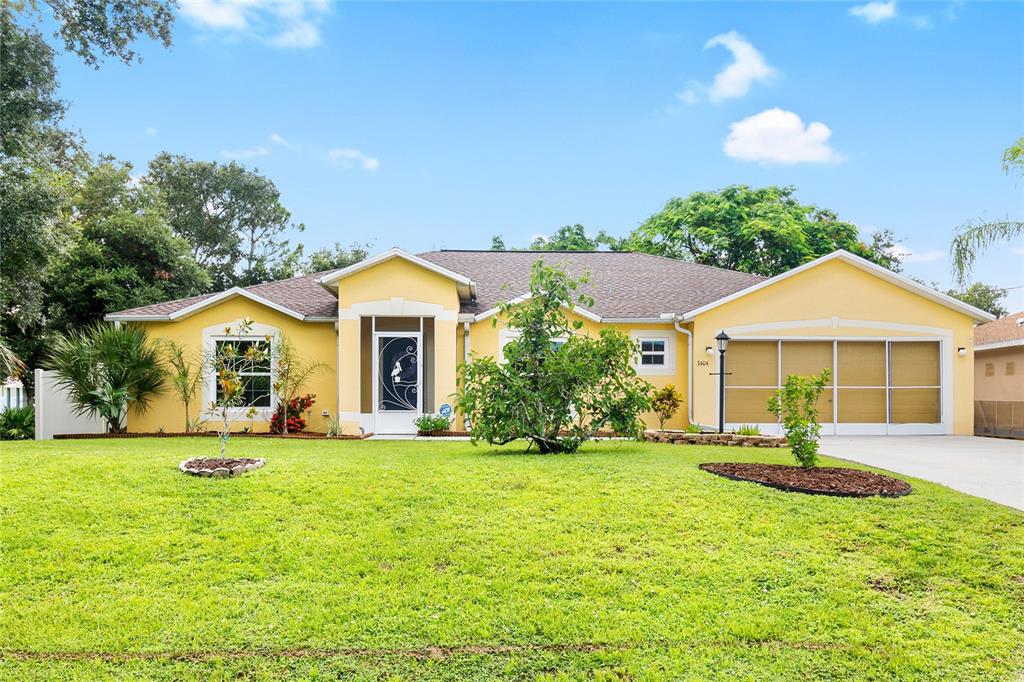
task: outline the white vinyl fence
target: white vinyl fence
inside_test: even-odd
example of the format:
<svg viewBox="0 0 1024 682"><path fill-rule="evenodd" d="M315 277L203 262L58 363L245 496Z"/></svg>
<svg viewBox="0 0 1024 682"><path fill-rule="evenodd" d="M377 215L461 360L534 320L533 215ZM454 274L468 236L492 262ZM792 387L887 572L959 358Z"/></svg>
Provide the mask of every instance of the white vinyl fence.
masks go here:
<svg viewBox="0 0 1024 682"><path fill-rule="evenodd" d="M62 388L57 385L54 372L35 369L35 440L51 440L55 434L76 433L105 433L105 421L98 417L82 416L76 413Z"/></svg>

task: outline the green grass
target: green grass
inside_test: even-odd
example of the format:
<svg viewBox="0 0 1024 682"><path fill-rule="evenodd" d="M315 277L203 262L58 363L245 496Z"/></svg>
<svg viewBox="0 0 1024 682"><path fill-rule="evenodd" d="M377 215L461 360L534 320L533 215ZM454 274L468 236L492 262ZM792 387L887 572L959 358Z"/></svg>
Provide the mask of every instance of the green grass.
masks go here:
<svg viewBox="0 0 1024 682"><path fill-rule="evenodd" d="M914 479L914 493L901 499L854 499L802 496L713 476L695 468L701 461L790 461L787 451L607 442L587 446L576 456L537 456L455 442L233 440L228 454L267 457L267 467L239 479L187 478L175 469L180 459L214 452L214 439L137 439L0 444L0 677L15 679L493 679L1013 679L1024 667L1024 514Z"/></svg>

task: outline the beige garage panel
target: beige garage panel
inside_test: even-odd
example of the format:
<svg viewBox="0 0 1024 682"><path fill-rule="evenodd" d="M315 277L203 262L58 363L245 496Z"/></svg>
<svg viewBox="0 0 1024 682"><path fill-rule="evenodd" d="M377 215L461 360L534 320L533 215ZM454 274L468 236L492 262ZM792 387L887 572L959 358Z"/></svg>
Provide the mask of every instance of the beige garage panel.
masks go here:
<svg viewBox="0 0 1024 682"><path fill-rule="evenodd" d="M941 422L940 359L939 343L935 342L890 342L890 424L916 423L933 424Z"/></svg>
<svg viewBox="0 0 1024 682"><path fill-rule="evenodd" d="M834 398L832 388L835 375L833 364L833 341L782 341L781 346L781 366L783 384L788 376L793 375L809 376L819 374L825 369L829 369L829 380L816 405L820 422L830 423L834 420L833 407Z"/></svg>
<svg viewBox="0 0 1024 682"><path fill-rule="evenodd" d="M776 421L776 416L769 411L767 406L770 398L778 389L778 343L774 341L733 341L729 345L726 357L726 372L726 421L733 423L770 423Z"/></svg>

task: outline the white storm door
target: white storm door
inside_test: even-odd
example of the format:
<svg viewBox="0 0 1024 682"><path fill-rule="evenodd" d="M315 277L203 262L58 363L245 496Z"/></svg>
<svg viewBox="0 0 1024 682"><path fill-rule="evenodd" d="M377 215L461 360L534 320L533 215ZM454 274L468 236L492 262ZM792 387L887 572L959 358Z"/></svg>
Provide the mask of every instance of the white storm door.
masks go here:
<svg viewBox="0 0 1024 682"><path fill-rule="evenodd" d="M412 332L376 332L374 336L373 372L374 432L382 434L404 434L417 432L414 420L422 414L422 385L421 334Z"/></svg>

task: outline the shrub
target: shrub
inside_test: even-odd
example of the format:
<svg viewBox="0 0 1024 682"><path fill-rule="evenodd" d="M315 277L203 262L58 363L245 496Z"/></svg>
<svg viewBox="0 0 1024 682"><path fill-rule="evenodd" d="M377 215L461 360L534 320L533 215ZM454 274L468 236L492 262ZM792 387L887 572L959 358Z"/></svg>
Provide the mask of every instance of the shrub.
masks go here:
<svg viewBox="0 0 1024 682"><path fill-rule="evenodd" d="M193 424L190 412L190 406L203 381L205 364L201 355L189 352L184 346L172 340L165 340L162 345L165 360L168 367L168 374L170 386L183 405L185 414L185 433L191 433Z"/></svg>
<svg viewBox="0 0 1024 682"><path fill-rule="evenodd" d="M330 437L338 437L343 435L344 430L341 423L340 417L338 415L334 415L329 418L326 435Z"/></svg>
<svg viewBox="0 0 1024 682"><path fill-rule="evenodd" d="M420 431L445 431L450 430L452 419L438 414L424 414L415 420L414 423Z"/></svg>
<svg viewBox="0 0 1024 682"><path fill-rule="evenodd" d="M651 385L637 376L632 361L638 350L635 343L616 329L602 329L598 338L576 334L583 322L568 320L564 309L593 302L579 291L587 279L572 279L562 269L549 267L537 259L531 270L530 296L518 303L501 303L494 325L499 318L521 334L504 346L505 364L498 363L493 357L475 357L460 367L461 386L456 399L457 410L469 418L472 441L483 440L491 444L504 444L521 438L537 445L541 453L572 452L603 428L639 437L644 427L639 414L649 410Z"/></svg>
<svg viewBox="0 0 1024 682"><path fill-rule="evenodd" d="M270 431L276 434L301 432L307 425L305 420L302 416L315 402L315 394L307 394L307 395L294 398L287 402L287 418L284 417L284 410L285 402L279 401L270 422Z"/></svg>
<svg viewBox="0 0 1024 682"><path fill-rule="evenodd" d="M701 426L697 424L690 423L686 426L685 431L687 433L691 433L698 434L703 432Z"/></svg>
<svg viewBox="0 0 1024 682"><path fill-rule="evenodd" d="M35 434L34 427L34 408L30 406L7 408L0 412L0 440L32 440Z"/></svg>
<svg viewBox="0 0 1024 682"><path fill-rule="evenodd" d="M735 432L738 435L751 436L760 435L760 429L755 425L751 425L745 424L737 428Z"/></svg>
<svg viewBox="0 0 1024 682"><path fill-rule="evenodd" d="M651 401L652 409L659 421L659 428L664 429L665 422L672 418L682 404L683 400L681 395L676 390L674 385L670 384L654 392Z"/></svg>
<svg viewBox="0 0 1024 682"><path fill-rule="evenodd" d="M129 407L139 413L147 410L150 398L163 390L166 378L158 349L151 344L145 331L135 325L121 325L98 324L79 332L55 339L46 361L47 367L56 371L57 383L67 391L70 400L79 414L99 415L106 421L109 433L119 433L125 431L125 421Z"/></svg>
<svg viewBox="0 0 1024 682"><path fill-rule="evenodd" d="M802 467L806 469L813 468L817 461L817 453L821 427L818 421L817 402L831 374L828 369L824 369L821 374L809 376L788 375L784 385L769 401L768 406L770 411L780 416L784 430L794 456Z"/></svg>
<svg viewBox="0 0 1024 682"><path fill-rule="evenodd" d="M318 361L306 362L301 359L294 345L284 333L278 336L276 349L274 355L274 390L281 402L289 405L289 419L282 421L277 412L283 411L280 405L275 415L278 419L278 428L283 430L274 432L302 431L306 424L297 413L294 418L302 422L302 426L293 430L291 422L293 418L291 405L297 400L303 403L307 398L316 397L309 395L299 398L299 391L310 377L326 368L325 364ZM313 401L299 410L299 414L309 408Z"/></svg>

